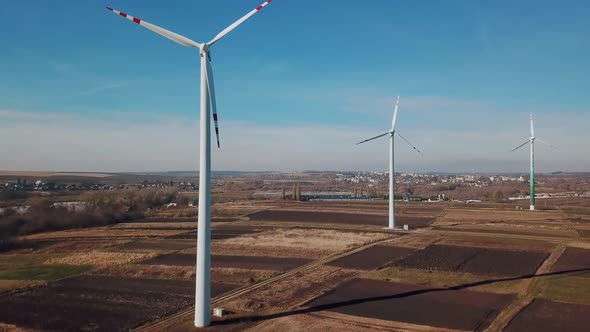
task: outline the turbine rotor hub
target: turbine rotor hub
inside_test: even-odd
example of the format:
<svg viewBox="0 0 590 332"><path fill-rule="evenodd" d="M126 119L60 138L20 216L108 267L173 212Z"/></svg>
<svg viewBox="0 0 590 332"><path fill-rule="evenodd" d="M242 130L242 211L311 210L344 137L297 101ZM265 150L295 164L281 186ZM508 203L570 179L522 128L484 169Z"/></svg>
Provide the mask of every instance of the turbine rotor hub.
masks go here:
<svg viewBox="0 0 590 332"><path fill-rule="evenodd" d="M209 45L205 43L201 45L200 50L200 55L203 56L204 56L204 55L209 53Z"/></svg>

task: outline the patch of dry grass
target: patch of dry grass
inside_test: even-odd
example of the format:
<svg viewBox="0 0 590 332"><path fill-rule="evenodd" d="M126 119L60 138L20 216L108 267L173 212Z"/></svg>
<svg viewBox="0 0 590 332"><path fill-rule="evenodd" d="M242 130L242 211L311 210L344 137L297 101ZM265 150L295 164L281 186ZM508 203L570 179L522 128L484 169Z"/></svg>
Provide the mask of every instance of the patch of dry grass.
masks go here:
<svg viewBox="0 0 590 332"><path fill-rule="evenodd" d="M300 271L262 287L230 300L224 303L225 308L239 312L251 312L263 308L267 309L271 308L283 310L286 308L292 308L297 307L320 295L325 293L336 285L358 275L357 271L322 265L320 265L311 270Z"/></svg>
<svg viewBox="0 0 590 332"><path fill-rule="evenodd" d="M124 265L108 266L95 271L91 274L98 275L115 276L129 278L142 278L153 279L176 280L194 280L195 276L195 266L180 266L158 265L126 264Z"/></svg>
<svg viewBox="0 0 590 332"><path fill-rule="evenodd" d="M23 288L41 285L46 283L45 281L39 280L0 280L0 292L1 292ZM0 331L5 331L2 329L2 325L0 325Z"/></svg>
<svg viewBox="0 0 590 332"><path fill-rule="evenodd" d="M98 238L136 237L159 236L163 237L176 235L187 231L185 230L144 230L126 229L107 227L98 227L100 228L82 229L60 231L34 234L21 237L20 239L25 240L56 239L79 238Z"/></svg>
<svg viewBox="0 0 590 332"><path fill-rule="evenodd" d="M0 321L0 332L32 332L37 330L28 329L16 326L16 325L1 323Z"/></svg>
<svg viewBox="0 0 590 332"><path fill-rule="evenodd" d="M104 266L118 265L131 263L157 256L157 253L151 252L145 252L141 253L135 252L113 252L93 250L86 252L79 252L68 255L64 257L57 257L46 260L43 264L50 265L81 265Z"/></svg>
<svg viewBox="0 0 590 332"><path fill-rule="evenodd" d="M419 249L423 249L432 244L440 241L441 237L440 235L432 234L418 233L414 233L400 237L389 243L388 245L399 247L399 246Z"/></svg>
<svg viewBox="0 0 590 332"><path fill-rule="evenodd" d="M380 233L358 232L344 232L335 230L317 229L296 229L277 229L265 232L252 234L243 235L238 237L217 241L213 246L215 252L230 254L237 251L241 250L241 255L259 255L268 253L272 256L285 257L319 257L323 255L335 253L369 243L388 238L388 234Z"/></svg>
<svg viewBox="0 0 590 332"><path fill-rule="evenodd" d="M261 207L252 207L252 208L237 206L239 207L227 206L222 207L218 208L213 207L212 213L214 217L231 218L238 218L256 212L261 211Z"/></svg>
<svg viewBox="0 0 590 332"><path fill-rule="evenodd" d="M75 240L71 241L63 241L44 248L39 249L34 252L37 253L59 253L75 251L84 250L97 249L101 249L121 245L130 242L130 240Z"/></svg>
<svg viewBox="0 0 590 332"><path fill-rule="evenodd" d="M92 275L100 275L121 277L128 278L139 278L169 280L182 280L193 281L195 278L195 266L189 266L151 265L133 264L122 264L124 265L109 266L93 271ZM277 272L267 271L230 268L212 268L212 280L214 280L228 284L244 285L260 281L275 276Z"/></svg>
<svg viewBox="0 0 590 332"><path fill-rule="evenodd" d="M239 284L243 285L258 282L267 279L274 276L278 274L278 272L271 271L255 270L250 269L228 268L212 268L212 280L218 280L224 283Z"/></svg>
<svg viewBox="0 0 590 332"><path fill-rule="evenodd" d="M150 222L124 223L120 223L112 227L114 229L121 229L150 228L163 228L170 227L179 228L194 229L197 224L195 220L191 222Z"/></svg>

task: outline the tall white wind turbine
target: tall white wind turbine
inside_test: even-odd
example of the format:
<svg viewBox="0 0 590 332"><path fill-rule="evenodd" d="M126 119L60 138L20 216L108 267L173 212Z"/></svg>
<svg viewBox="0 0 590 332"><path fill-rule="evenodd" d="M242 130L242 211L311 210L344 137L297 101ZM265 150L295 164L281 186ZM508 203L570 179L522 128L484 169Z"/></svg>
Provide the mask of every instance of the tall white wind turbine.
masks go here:
<svg viewBox="0 0 590 332"><path fill-rule="evenodd" d="M533 118L532 114L530 114L530 135L529 139L522 144L512 150L512 152L517 150L525 145L530 143L530 211L535 210L535 182L534 161L534 145L535 141L539 141L541 143L553 148L551 144L545 142L535 137L534 131Z"/></svg>
<svg viewBox="0 0 590 332"><path fill-rule="evenodd" d="M208 112L209 108L213 114L217 144L219 149L219 133L214 84L213 72L211 64L210 47L271 2L271 0L266 1L220 32L211 40L205 43L198 43L188 38L109 7L107 9L183 46L198 48L201 61L200 117L200 150L198 224L197 255L196 266L196 286L195 315L194 326L199 327L209 326L210 322L210 238L211 230L210 226L211 218L211 149L210 116Z"/></svg>
<svg viewBox="0 0 590 332"><path fill-rule="evenodd" d="M393 116L391 129L384 133L374 137L362 141L356 144L358 145L384 136L389 136L390 144L389 172L389 223L388 228L392 230L395 229L395 215L394 196L395 192L394 187L395 183L394 174L394 136L397 135L402 139L409 145L417 152L422 155L422 153L412 144L405 138L398 133L395 129L397 115L400 97L398 96L395 104Z"/></svg>

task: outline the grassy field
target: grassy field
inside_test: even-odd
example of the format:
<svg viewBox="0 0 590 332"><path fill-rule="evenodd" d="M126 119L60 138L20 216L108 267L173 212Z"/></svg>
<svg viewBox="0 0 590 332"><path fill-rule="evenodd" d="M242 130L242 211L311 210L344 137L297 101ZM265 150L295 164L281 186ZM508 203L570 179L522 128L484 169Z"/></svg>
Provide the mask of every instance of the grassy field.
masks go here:
<svg viewBox="0 0 590 332"><path fill-rule="evenodd" d="M249 321L250 316L281 314L305 309L313 300L335 291L343 284L355 279L376 287L372 290L360 287L351 299L361 302L373 295L383 297L382 287L394 294L417 290L422 293L399 298L392 302L416 318L409 323L397 316L375 319L372 315L382 308L367 301L364 311L350 311L345 318L346 323L360 331L371 329L376 324L393 324L380 330L410 330L418 325L405 326L396 324L419 324L425 312L450 310L460 298L470 302L456 311L457 322L469 323L462 313L470 310L470 305L496 298L509 299L532 298L577 304L590 304L590 279L569 274L510 280L510 276L527 275L534 272L520 272L520 268L530 263L529 254L535 257L558 256L558 248L575 247L588 248L590 242L576 235L547 238L537 232L512 234L516 224L532 228L548 227L565 231L571 228L570 222L562 220L555 211L538 212L468 208L464 210L450 208L451 222L482 228L482 232L447 232L427 227L411 232L385 232L381 224L363 224L354 220L344 226L337 224L331 226L314 220L330 220L335 215L347 218L358 209L371 216L386 211L386 204L369 202L341 204L343 212L334 202L248 202L215 203L215 215L229 218L212 224L212 294L219 295L243 287L236 295L216 304L233 312L228 320L244 316L249 326L257 324L257 320ZM24 237L36 245L0 254L0 290L4 298L4 312L0 324L17 324L19 328L37 328L30 322L40 322L39 329L67 330L122 329L157 320L194 305L195 255L195 221L156 214L141 220L109 226L41 233ZM305 220L305 226L276 219L264 220L251 219L243 214L266 209L311 213L313 220ZM332 265L326 258L379 241L372 249L366 249L337 259L353 258L345 265ZM403 213L408 216L431 214L430 205L408 205ZM334 308L319 307L312 315L298 314L288 317L297 318L336 314ZM47 319L29 320L29 312L38 312ZM238 322L224 326L220 330L240 330ZM261 325L280 330L282 325L274 325L269 320ZM325 319L316 330L328 330L330 325ZM163 213L177 214L181 209L163 209ZM552 264L546 264L540 274L552 271ZM269 279L273 281L254 288L255 283ZM431 331L443 325L433 325L421 331ZM519 311L507 313L508 320ZM574 257L577 265L585 263ZM67 299L57 304L55 298ZM399 255L395 254L400 248L405 250ZM26 309L37 306L37 311ZM423 302L424 298L437 300Z"/></svg>
<svg viewBox="0 0 590 332"><path fill-rule="evenodd" d="M583 277L567 276L559 275L544 277L539 280L532 292L536 297L540 297L556 301L590 305L590 287L588 287L590 282L589 278Z"/></svg>
<svg viewBox="0 0 590 332"><path fill-rule="evenodd" d="M61 264L49 265L43 263L49 260L61 259L63 255L53 254L16 254L14 255L0 255L0 280L39 280L52 281L79 274L90 270L94 267L90 264L80 265Z"/></svg>
<svg viewBox="0 0 590 332"><path fill-rule="evenodd" d="M17 268L0 271L0 279L5 280L39 280L52 281L75 275L88 271L94 267L90 266L65 265L48 265L44 266L36 266L21 268Z"/></svg>
<svg viewBox="0 0 590 332"><path fill-rule="evenodd" d="M362 276L365 278L405 283L410 282L417 285L422 285L426 287L439 288L459 287L463 286L470 290L476 291L506 294L513 293L518 293L523 287L521 280L501 281L496 281L503 278L480 276L468 273L461 273L437 271L432 271L413 269L392 267L370 272Z"/></svg>
<svg viewBox="0 0 590 332"><path fill-rule="evenodd" d="M84 265L107 266L113 265L126 264L154 257L158 254L154 252L144 252L140 253L130 252L110 252L106 251L92 250L93 251L78 252L62 257L58 257L50 259L44 262L44 264L53 265Z"/></svg>
<svg viewBox="0 0 590 332"><path fill-rule="evenodd" d="M248 255L247 251L252 251L269 255L289 257L319 257L380 240L390 237L386 234L363 232L346 232L333 230L315 229L303 229L294 228L290 229L276 229L260 233L245 235L220 241L213 245L214 252L229 254L239 253L241 255Z"/></svg>
<svg viewBox="0 0 590 332"><path fill-rule="evenodd" d="M6 254L4 255L0 255L0 270L3 270L11 268L22 268L39 265L47 260L58 257L63 256L59 254Z"/></svg>

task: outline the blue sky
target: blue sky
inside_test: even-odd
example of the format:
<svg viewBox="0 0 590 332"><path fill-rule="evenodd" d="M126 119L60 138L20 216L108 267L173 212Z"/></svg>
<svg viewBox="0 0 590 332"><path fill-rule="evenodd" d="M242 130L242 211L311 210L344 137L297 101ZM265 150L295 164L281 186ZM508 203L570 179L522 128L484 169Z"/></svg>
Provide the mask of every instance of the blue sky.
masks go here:
<svg viewBox="0 0 590 332"><path fill-rule="evenodd" d="M402 94L398 130L424 151L426 157L417 156L399 142L395 162L399 171L527 171L527 152L506 153L527 137L529 111L535 114L538 136L558 146L556 151L539 148L537 163L539 171L588 171L588 153L590 109L587 94L590 84L589 5L582 1L436 1L300 1L276 0L214 46L212 51L223 149L214 151L214 169L299 170L304 169L385 170L387 166L387 141L356 147L353 143L387 129L395 94ZM198 50L179 46L104 9L108 5L201 42L209 40L219 31L259 4L260 0L172 1L134 0L44 2L32 0L7 1L0 15L0 78L0 169L116 171L181 170L197 168L199 77Z"/></svg>

